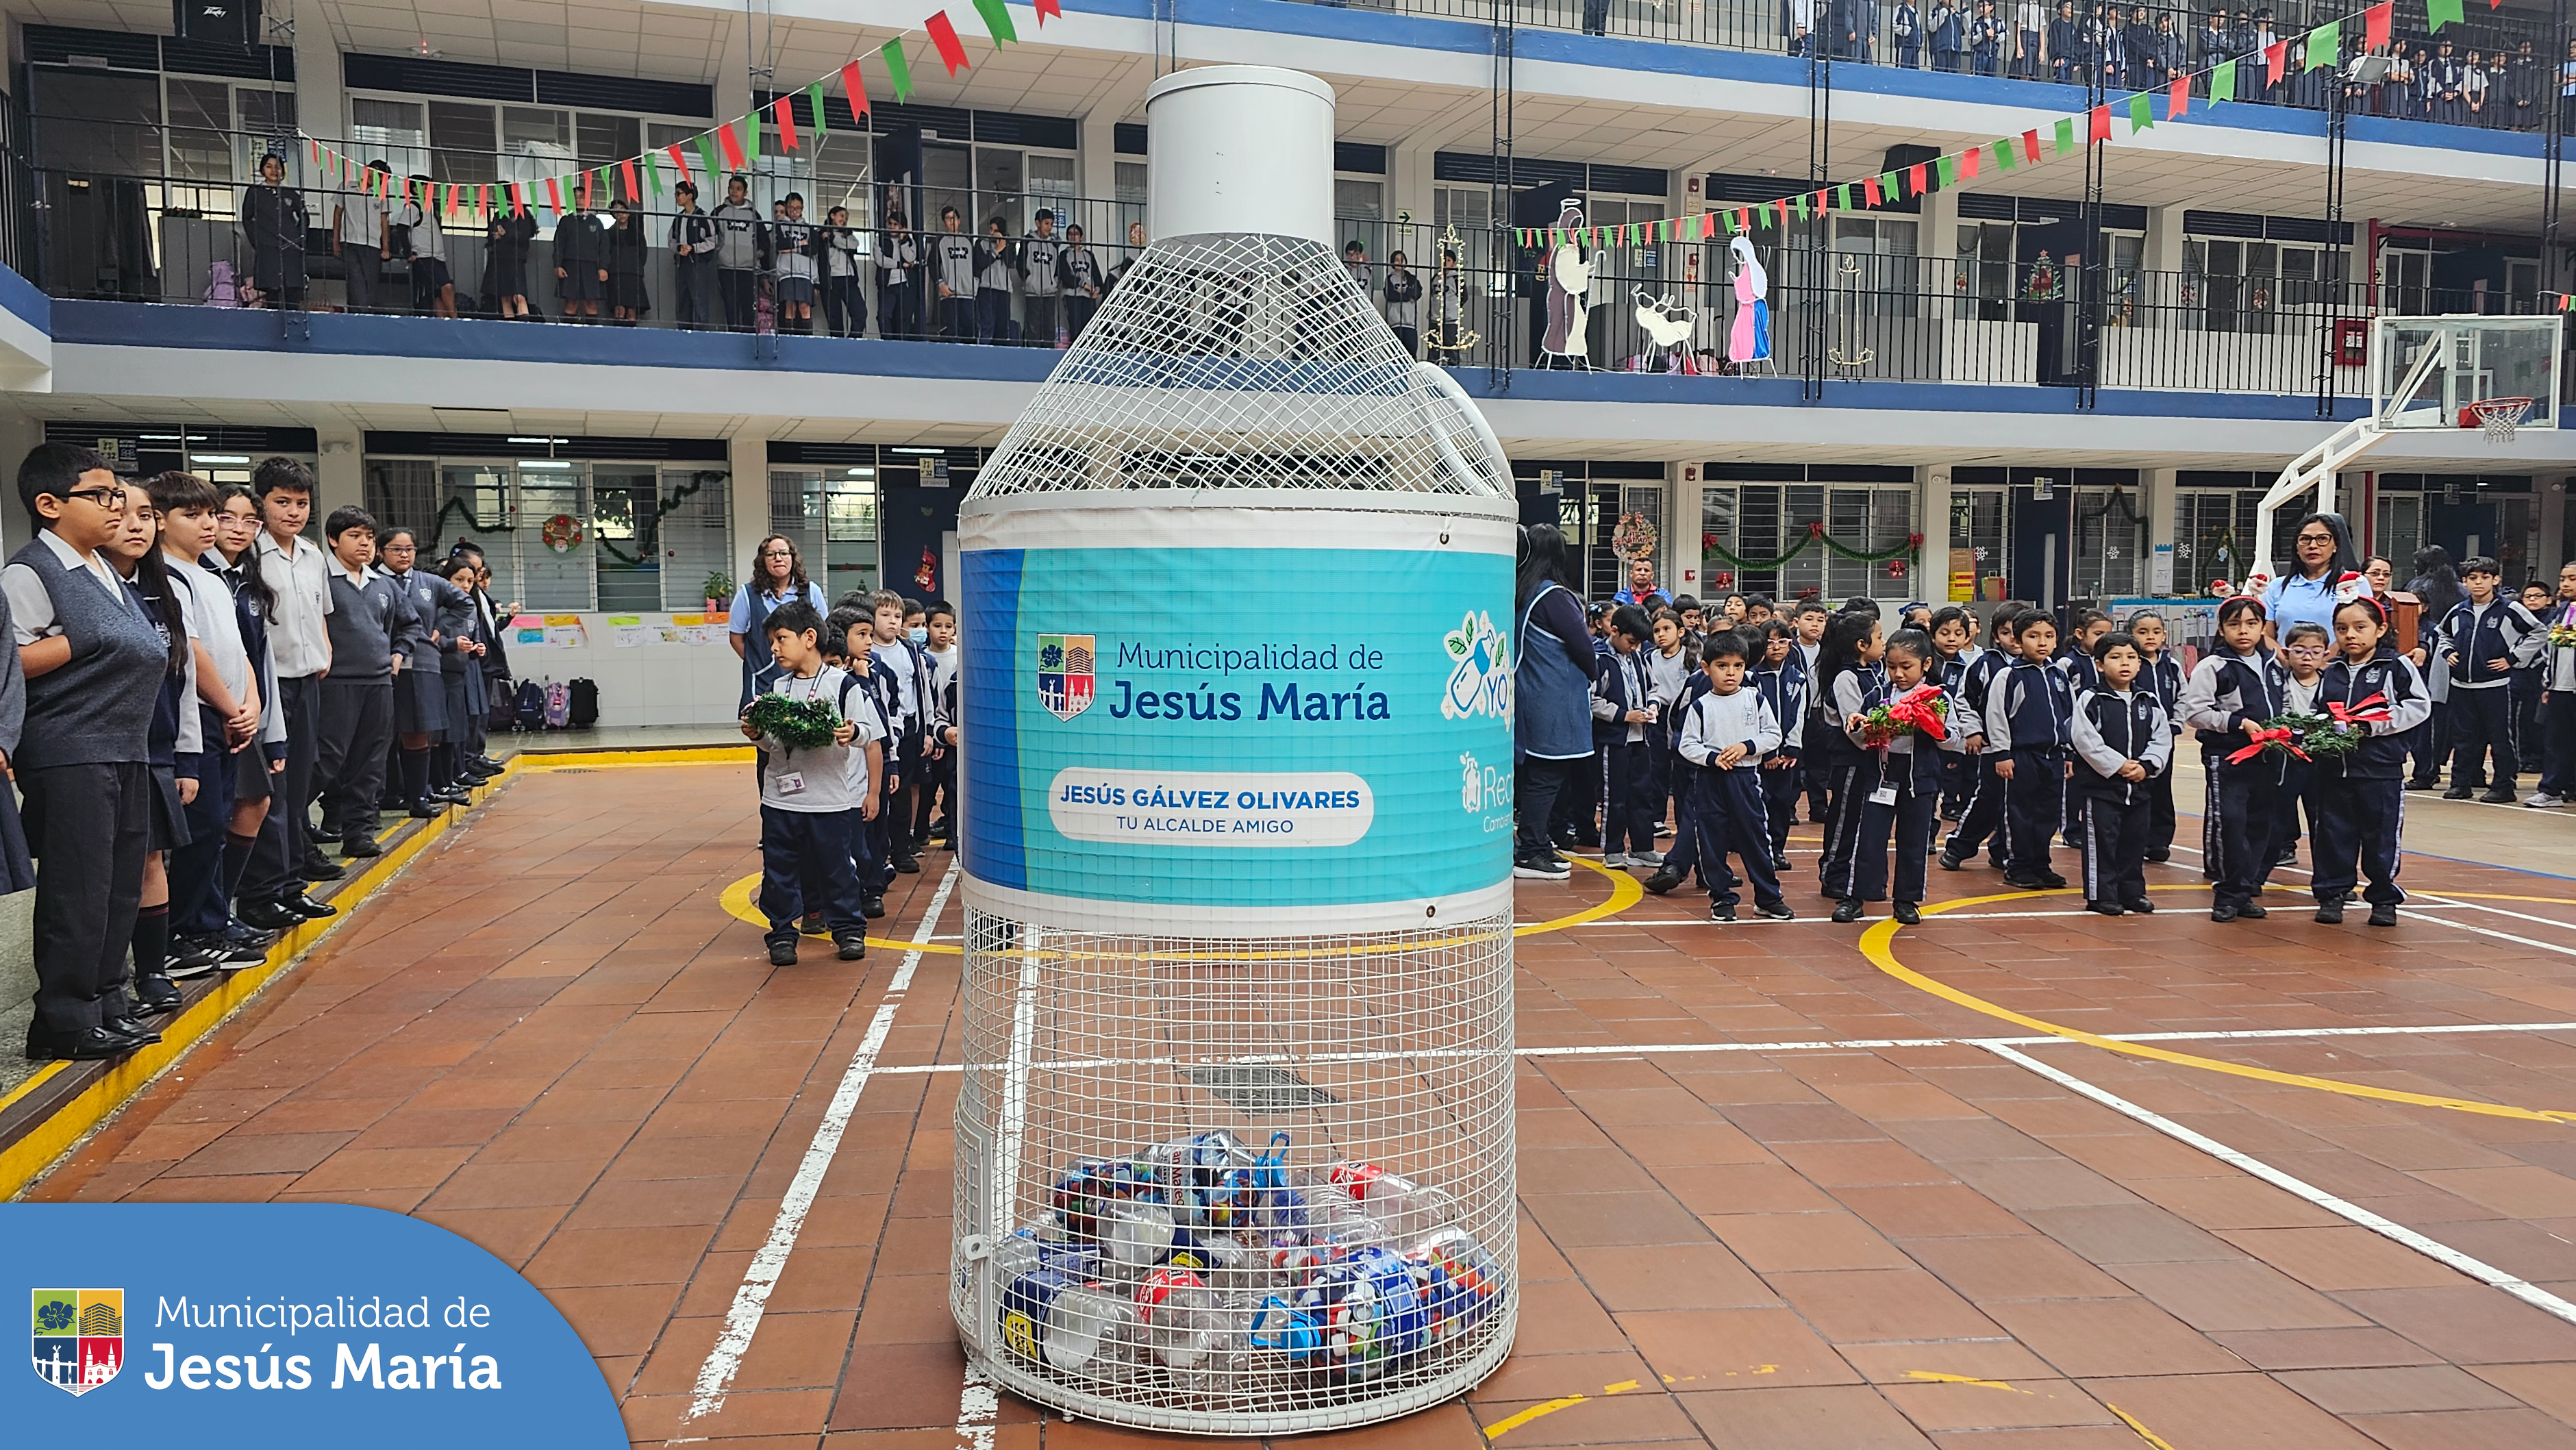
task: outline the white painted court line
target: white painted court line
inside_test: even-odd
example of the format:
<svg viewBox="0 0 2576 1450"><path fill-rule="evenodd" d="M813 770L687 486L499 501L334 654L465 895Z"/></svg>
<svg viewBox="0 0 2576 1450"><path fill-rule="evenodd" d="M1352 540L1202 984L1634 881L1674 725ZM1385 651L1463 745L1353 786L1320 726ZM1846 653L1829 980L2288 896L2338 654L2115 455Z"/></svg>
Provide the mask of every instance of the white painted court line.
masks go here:
<svg viewBox="0 0 2576 1450"><path fill-rule="evenodd" d="M730 1307L722 1333L699 1372L684 1425L720 1409L763 1317L766 1301L773 1292L875 1064L926 944L958 878L958 868L952 861L915 931L912 950L904 958L839 1084L785 1194L768 1236L751 1263Z"/></svg>
<svg viewBox="0 0 2576 1450"><path fill-rule="evenodd" d="M2502 1291L2564 1321L2576 1324L2576 1305L2509 1273L2321 1189L2272 1166L2015 1049L1999 1040L1982 1040L1975 1044L2028 1070L2310 1203Z"/></svg>
<svg viewBox="0 0 2576 1450"><path fill-rule="evenodd" d="M1869 1051L1987 1045L2040 1046L2073 1043L2076 1039L2044 1035L2008 1038L1918 1038L1781 1040L1745 1043L1592 1044L1515 1048L1513 1056L1531 1059L1831 1051ZM2424 1026L2373 1026L2185 1031L2096 1035L2104 1040L2142 1043L2239 1041L2546 1032L2576 1032L2576 1021L2499 1024L2461 1023ZM1376 1052L1285 1056L1248 1056L1223 1059L1229 1065L1310 1065L1463 1059L1484 1054ZM1025 1084L1025 1073L1043 1071L1091 1071L1115 1068L1183 1066L1184 1059L1160 1057L1124 1059L1071 1059L1012 1063L1011 1071ZM879 1067L874 1075L880 1077L957 1073L964 1069L958 1062Z"/></svg>

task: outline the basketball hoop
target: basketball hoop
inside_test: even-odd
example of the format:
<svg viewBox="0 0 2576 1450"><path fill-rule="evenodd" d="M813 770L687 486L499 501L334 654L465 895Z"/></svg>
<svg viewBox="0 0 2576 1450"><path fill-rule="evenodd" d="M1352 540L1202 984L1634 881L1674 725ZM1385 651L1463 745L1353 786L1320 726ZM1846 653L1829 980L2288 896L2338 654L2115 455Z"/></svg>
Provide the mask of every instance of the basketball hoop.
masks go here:
<svg viewBox="0 0 2576 1450"><path fill-rule="evenodd" d="M2486 440L2492 443L2509 443L2514 439L2517 426L2529 412L2534 400L2529 397L2494 397L2472 403L2461 409L2458 423L2461 428L2476 426L2482 427Z"/></svg>

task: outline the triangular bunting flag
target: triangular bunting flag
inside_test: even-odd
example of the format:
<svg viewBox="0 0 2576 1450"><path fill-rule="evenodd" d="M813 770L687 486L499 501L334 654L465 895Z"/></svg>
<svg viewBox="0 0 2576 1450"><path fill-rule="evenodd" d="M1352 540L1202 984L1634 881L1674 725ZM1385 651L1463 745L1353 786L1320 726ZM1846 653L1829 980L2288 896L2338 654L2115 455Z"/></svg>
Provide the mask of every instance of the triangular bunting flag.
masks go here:
<svg viewBox="0 0 2576 1450"><path fill-rule="evenodd" d="M1936 159L1936 165L1939 184L1945 190L1956 186L1958 181L1958 161L1956 155L1944 155Z"/></svg>
<svg viewBox="0 0 2576 1450"><path fill-rule="evenodd" d="M2436 33L2447 24L2462 22L2464 15L2462 0L2427 0L2426 9L2428 28Z"/></svg>
<svg viewBox="0 0 2576 1450"><path fill-rule="evenodd" d="M2317 25L2308 35L2305 47L2304 69L2312 69L2336 64L2339 58L2340 44L2340 19L2328 19Z"/></svg>
<svg viewBox="0 0 2576 1450"><path fill-rule="evenodd" d="M1703 240L1715 238L1721 213L1702 213L1700 232L1700 236Z"/></svg>
<svg viewBox="0 0 2576 1450"><path fill-rule="evenodd" d="M2365 9L2365 50L2379 50L2387 48L2391 42L2393 19L2393 0L2384 0Z"/></svg>
<svg viewBox="0 0 2576 1450"><path fill-rule="evenodd" d="M2263 48L2262 53L2265 65L2267 86L2279 84L2286 66L2287 52L2287 41L2277 40ZM2455 5L2459 0L2452 0Z"/></svg>
<svg viewBox="0 0 2576 1450"><path fill-rule="evenodd" d="M1853 209L1852 194L1849 184L1841 184L1836 187L1836 209L1848 211Z"/></svg>
<svg viewBox="0 0 2576 1450"><path fill-rule="evenodd" d="M2155 123L2152 114L2150 94L2142 91L2131 95L2128 111L2133 136L2143 130L2152 128Z"/></svg>
<svg viewBox="0 0 2576 1450"><path fill-rule="evenodd" d="M800 149L800 140L795 120L793 98L789 95L780 95L773 102L771 107L779 129L782 143L789 151Z"/></svg>
<svg viewBox="0 0 2576 1450"><path fill-rule="evenodd" d="M1866 204L1871 207L1876 207L1884 204L1886 198L1879 176L1864 179L1863 188Z"/></svg>
<svg viewBox="0 0 2576 1450"><path fill-rule="evenodd" d="M1979 176L1982 148L1972 148L1960 155L1959 176L1963 182L1975 179Z"/></svg>
<svg viewBox="0 0 2576 1450"><path fill-rule="evenodd" d="M731 121L717 127L714 133L722 152L725 169L737 171L745 168L745 153Z"/></svg>
<svg viewBox="0 0 2576 1450"><path fill-rule="evenodd" d="M1016 42L1018 37L1003 0L973 0L974 7L983 20L990 35L997 45L1008 42Z"/></svg>
<svg viewBox="0 0 2576 1450"><path fill-rule="evenodd" d="M1906 170L1906 189L1908 195L1919 198L1928 192L1927 167L1925 163L1915 163Z"/></svg>
<svg viewBox="0 0 2576 1450"><path fill-rule="evenodd" d="M2212 106L2236 100L2236 60L2230 59L2219 62L2211 71L2210 101Z"/></svg>
<svg viewBox="0 0 2576 1450"><path fill-rule="evenodd" d="M841 72L850 108L855 118L862 118L868 115L870 109L864 84L857 60L853 60L842 67Z"/></svg>
<svg viewBox="0 0 2576 1450"><path fill-rule="evenodd" d="M516 183L508 183L508 193L513 215L526 215L526 208L520 185Z"/></svg>
<svg viewBox="0 0 2576 1450"><path fill-rule="evenodd" d="M887 42L879 51L888 68L897 103L908 102L913 86L901 39L898 37Z"/></svg>
<svg viewBox="0 0 2576 1450"><path fill-rule="evenodd" d="M1795 197L1795 210L1797 218L1803 222L1810 218L1808 194L1801 193Z"/></svg>
<svg viewBox="0 0 2576 1450"><path fill-rule="evenodd" d="M2110 108L2106 103L2092 108L2089 114L2088 142L2108 142L2111 138L2111 125Z"/></svg>
<svg viewBox="0 0 2576 1450"><path fill-rule="evenodd" d="M2023 151L2022 160L2034 166L2042 161L2040 134L2037 128L2023 132L2019 140Z"/></svg>
<svg viewBox="0 0 2576 1450"><path fill-rule="evenodd" d="M968 66L966 54L954 27L944 10L935 13L924 22L924 28L931 39L938 55L952 76Z"/></svg>
<svg viewBox="0 0 2576 1450"><path fill-rule="evenodd" d="M2056 155L2066 155L2078 149L2075 137L2075 123L2072 117L2058 119L2056 124L2055 141Z"/></svg>
<svg viewBox="0 0 2576 1450"><path fill-rule="evenodd" d="M478 221L488 226L490 218L490 184L479 184L476 189L476 213Z"/></svg>
<svg viewBox="0 0 2576 1450"><path fill-rule="evenodd" d="M2010 171L2019 164L2018 143L2010 138L2003 138L1994 143L1993 152L1998 169Z"/></svg>
<svg viewBox="0 0 2576 1450"><path fill-rule="evenodd" d="M760 157L763 126L758 110L754 111L743 119L741 137L748 168L757 169Z"/></svg>
<svg viewBox="0 0 2576 1450"><path fill-rule="evenodd" d="M644 199L635 159L627 158L621 164L627 199L631 202L641 203Z"/></svg>
<svg viewBox="0 0 2576 1450"><path fill-rule="evenodd" d="M1049 17L1061 18L1060 0L1035 0L1035 9L1041 29Z"/></svg>
<svg viewBox="0 0 2576 1450"><path fill-rule="evenodd" d="M2179 119L2187 112L2192 77L2186 73L2175 75L2168 88L2167 120Z"/></svg>
<svg viewBox="0 0 2576 1450"><path fill-rule="evenodd" d="M811 106L814 132L818 138L828 134L828 116L825 93L819 80L809 84L806 94Z"/></svg>
<svg viewBox="0 0 2576 1450"><path fill-rule="evenodd" d="M551 208L559 217L563 215L564 209L558 178L549 175L545 183Z"/></svg>
<svg viewBox="0 0 2576 1450"><path fill-rule="evenodd" d="M1901 199L1900 183L1900 172L1891 171L1880 174L1876 179L1881 197L1885 202L1893 202Z"/></svg>
<svg viewBox="0 0 2576 1450"><path fill-rule="evenodd" d="M651 195L657 197L667 195L668 191L659 163L659 153L648 152L643 156L645 181Z"/></svg>

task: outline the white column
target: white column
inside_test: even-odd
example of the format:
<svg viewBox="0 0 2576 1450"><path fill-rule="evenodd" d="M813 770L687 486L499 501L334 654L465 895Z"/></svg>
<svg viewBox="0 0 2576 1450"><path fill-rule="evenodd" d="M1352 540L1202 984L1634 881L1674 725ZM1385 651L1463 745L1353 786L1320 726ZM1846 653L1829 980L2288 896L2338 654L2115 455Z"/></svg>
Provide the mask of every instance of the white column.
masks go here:
<svg viewBox="0 0 2576 1450"><path fill-rule="evenodd" d="M2149 271L2174 272L2182 271L2184 207L2178 205L2149 208L2143 253L2143 264Z"/></svg>
<svg viewBox="0 0 2576 1450"><path fill-rule="evenodd" d="M355 432L340 434L324 432L317 436L317 496L314 501L314 518L325 518L332 509L344 506L364 507L363 438Z"/></svg>
<svg viewBox="0 0 2576 1450"><path fill-rule="evenodd" d="M295 31L292 42L296 80L294 88L298 126L308 135L338 142L349 135L341 55L329 23L319 7L313 7L295 16ZM275 43L283 44L273 29L269 33Z"/></svg>
<svg viewBox="0 0 2576 1450"><path fill-rule="evenodd" d="M750 425L728 438L728 465L731 472L730 510L736 558L725 566L740 581L755 544L771 531L767 430Z"/></svg>
<svg viewBox="0 0 2576 1450"><path fill-rule="evenodd" d="M2160 549L2170 550L2176 543L2178 470L2171 468L2151 468L2140 471L2140 507L2146 516L2150 572ZM2189 593L2188 581L2173 579L2170 592ZM2152 592L2153 577L2151 571L2143 583L2142 592Z"/></svg>
<svg viewBox="0 0 2576 1450"><path fill-rule="evenodd" d="M2532 556L2533 573L2537 577L2553 581L2558 568L2567 559L2563 547L2566 494L2566 479L2556 478L2544 481L2534 480L2538 491L2538 540Z"/></svg>
<svg viewBox="0 0 2576 1450"><path fill-rule="evenodd" d="M1921 232L1918 238L1918 249L1921 255L1939 257L1956 256L1958 215L1958 192L1951 188L1940 188L1922 199Z"/></svg>
<svg viewBox="0 0 2576 1450"><path fill-rule="evenodd" d="M1916 530L1924 537L1913 596L1938 604L1950 601L1950 559L1951 537L1950 504L1951 467L1945 463L1918 467L1918 505Z"/></svg>

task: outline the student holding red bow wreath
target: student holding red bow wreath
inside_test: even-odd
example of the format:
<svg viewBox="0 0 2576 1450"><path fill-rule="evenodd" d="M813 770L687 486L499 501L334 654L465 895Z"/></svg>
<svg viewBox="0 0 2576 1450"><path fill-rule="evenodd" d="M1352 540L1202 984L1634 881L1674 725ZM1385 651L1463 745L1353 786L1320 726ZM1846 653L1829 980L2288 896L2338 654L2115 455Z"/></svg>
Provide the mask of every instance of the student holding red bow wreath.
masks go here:
<svg viewBox="0 0 2576 1450"><path fill-rule="evenodd" d="M2397 886L2405 768L2404 735L2430 717L2431 703L2427 686L2414 664L2383 643L2389 622L2388 610L2371 596L2345 601L2334 613L2338 657L2324 672L2317 693L2318 706L2347 731L2364 737L2354 749L2317 761L2309 795L2313 891L2318 901L2317 922L2340 924L2344 901L2361 875L2369 877L2362 894L2370 904L2369 925L2393 927L2404 892Z"/></svg>

